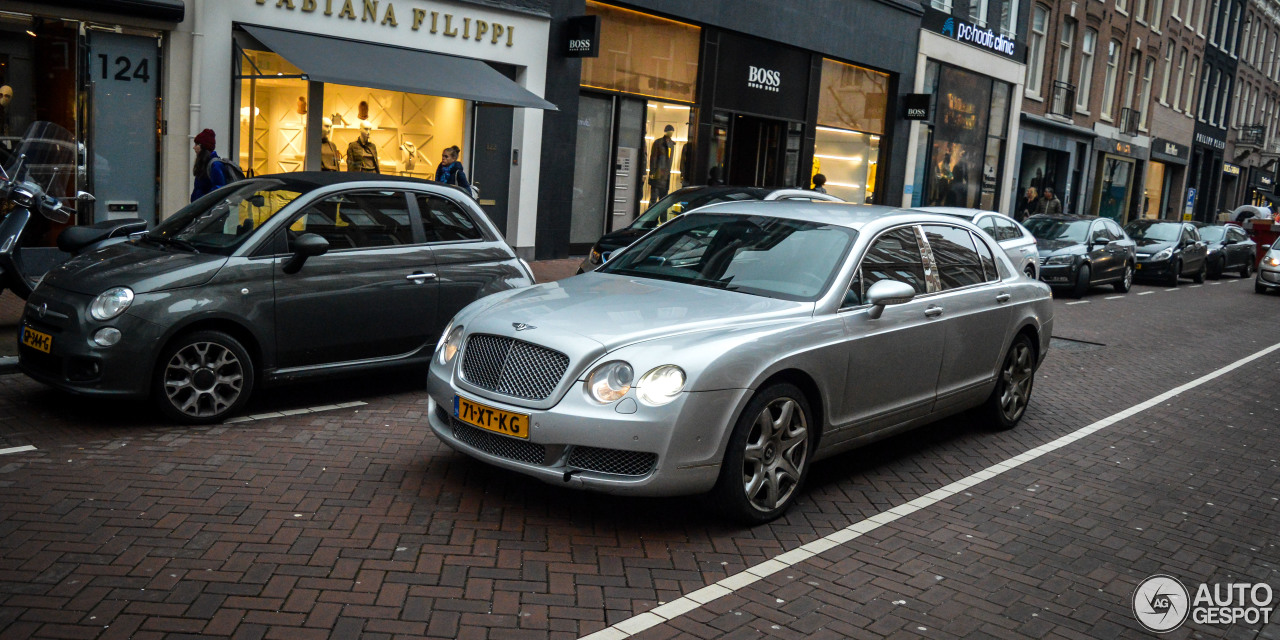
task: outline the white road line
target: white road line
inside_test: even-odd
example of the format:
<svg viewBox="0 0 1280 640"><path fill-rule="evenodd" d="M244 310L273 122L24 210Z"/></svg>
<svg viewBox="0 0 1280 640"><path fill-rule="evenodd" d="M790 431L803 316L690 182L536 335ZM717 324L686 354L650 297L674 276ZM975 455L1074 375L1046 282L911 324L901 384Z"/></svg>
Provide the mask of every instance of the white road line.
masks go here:
<svg viewBox="0 0 1280 640"><path fill-rule="evenodd" d="M1127 297L1128 296L1121 295L1117 295L1115 296L1110 296L1103 299L1108 300L1112 300L1119 299Z"/></svg>
<svg viewBox="0 0 1280 640"><path fill-rule="evenodd" d="M1192 285L1188 288L1197 288L1202 286L1204 285L1199 284L1195 284L1193 285Z"/></svg>
<svg viewBox="0 0 1280 640"><path fill-rule="evenodd" d="M1209 285L1214 286L1221 284L1221 282L1216 281L1208 283Z"/></svg>
<svg viewBox="0 0 1280 640"><path fill-rule="evenodd" d="M813 556L848 542L880 527L960 493L982 482L998 476L1018 466L1036 459L1167 401L1280 349L1278 343L1134 406L940 488L904 504L848 526L827 536L801 546L648 611L581 638L581 640L621 640L673 619L738 590L772 574L800 563Z"/></svg>
<svg viewBox="0 0 1280 640"><path fill-rule="evenodd" d="M1146 295L1150 295L1155 292L1149 291L1145 291L1147 292L1142 292L1137 294L1137 295L1142 296Z"/></svg>
<svg viewBox="0 0 1280 640"><path fill-rule="evenodd" d="M235 418L226 421L222 424L229 424L249 422L274 418L311 413L316 413L354 407L367 405L369 403L362 401L353 401L344 403L299 409L285 410L277 412L271 412Z"/></svg>
<svg viewBox="0 0 1280 640"><path fill-rule="evenodd" d="M4 455L24 452L31 451L35 451L36 447L29 445L25 445L27 446L23 446L1 449L0 450L0 455Z"/></svg>
<svg viewBox="0 0 1280 640"><path fill-rule="evenodd" d="M1084 300L1082 301L1069 302L1065 304L1069 306L1071 305L1086 304L1090 301Z"/></svg>

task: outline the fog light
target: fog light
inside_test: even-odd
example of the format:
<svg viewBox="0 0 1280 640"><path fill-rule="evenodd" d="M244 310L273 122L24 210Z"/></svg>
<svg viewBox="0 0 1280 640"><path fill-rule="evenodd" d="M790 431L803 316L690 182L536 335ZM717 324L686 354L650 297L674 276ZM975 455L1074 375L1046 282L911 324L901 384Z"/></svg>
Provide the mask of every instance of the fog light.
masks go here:
<svg viewBox="0 0 1280 640"><path fill-rule="evenodd" d="M116 345L122 337L121 333L118 329L111 327L107 327L99 330L94 334L93 339L94 343L102 347L110 347Z"/></svg>

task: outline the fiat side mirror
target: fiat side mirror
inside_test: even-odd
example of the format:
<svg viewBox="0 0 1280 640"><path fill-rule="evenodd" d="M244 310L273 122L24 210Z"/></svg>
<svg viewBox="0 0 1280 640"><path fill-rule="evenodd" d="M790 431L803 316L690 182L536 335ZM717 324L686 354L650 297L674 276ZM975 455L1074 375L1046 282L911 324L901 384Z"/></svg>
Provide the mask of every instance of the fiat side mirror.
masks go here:
<svg viewBox="0 0 1280 640"><path fill-rule="evenodd" d="M323 237L313 233L306 233L298 237L294 242L294 253L282 266L283 272L290 275L295 274L300 270L308 258L322 255L329 250L329 242Z"/></svg>
<svg viewBox="0 0 1280 640"><path fill-rule="evenodd" d="M872 305L867 315L872 319L880 318L886 306L907 303L914 299L916 293L915 288L906 283L894 280L882 280L872 285L867 292L867 300Z"/></svg>

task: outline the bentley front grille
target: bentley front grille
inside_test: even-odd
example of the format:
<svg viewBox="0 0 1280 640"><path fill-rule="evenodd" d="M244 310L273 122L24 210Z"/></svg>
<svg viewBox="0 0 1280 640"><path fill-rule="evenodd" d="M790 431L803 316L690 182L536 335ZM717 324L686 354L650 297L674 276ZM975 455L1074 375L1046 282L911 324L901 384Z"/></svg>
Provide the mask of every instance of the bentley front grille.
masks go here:
<svg viewBox="0 0 1280 640"><path fill-rule="evenodd" d="M454 418L450 420L454 430L454 434L461 442L488 454L507 459L533 464L544 464L545 454L545 446L496 434L466 424Z"/></svg>
<svg viewBox="0 0 1280 640"><path fill-rule="evenodd" d="M485 390L527 400L544 400L552 393L567 370L569 359L564 353L512 338L481 334L468 337L461 367L463 376L467 381Z"/></svg>
<svg viewBox="0 0 1280 640"><path fill-rule="evenodd" d="M655 467L658 456L653 453L578 446L573 448L568 459L567 465L588 471L629 476L642 476L647 474Z"/></svg>

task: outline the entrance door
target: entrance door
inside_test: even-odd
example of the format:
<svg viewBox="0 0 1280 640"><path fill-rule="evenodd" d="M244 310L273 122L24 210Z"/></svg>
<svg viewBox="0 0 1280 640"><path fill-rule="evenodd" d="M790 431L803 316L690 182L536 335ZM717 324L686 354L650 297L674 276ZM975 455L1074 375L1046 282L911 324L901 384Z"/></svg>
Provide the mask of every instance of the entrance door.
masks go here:
<svg viewBox="0 0 1280 640"><path fill-rule="evenodd" d="M1104 154L1098 161L1098 175L1094 201L1098 216L1108 217L1124 225L1134 165L1134 161Z"/></svg>
<svg viewBox="0 0 1280 640"><path fill-rule="evenodd" d="M604 232L606 215L610 207L609 184L609 171L612 165L611 143L612 133L613 99L609 97L581 94L579 102L574 173L573 180L574 188L570 224L570 244L575 245L594 243ZM633 194L629 191L619 197L632 198Z"/></svg>
<svg viewBox="0 0 1280 640"><path fill-rule="evenodd" d="M728 184L740 186L787 186L790 182L785 175L785 161L787 122L739 114L734 116L730 127L728 149Z"/></svg>
<svg viewBox="0 0 1280 640"><path fill-rule="evenodd" d="M506 236L509 207L509 178L512 165L513 107L484 105L475 107L475 132L473 153L470 165L470 179L479 190L478 203L502 234Z"/></svg>
<svg viewBox="0 0 1280 640"><path fill-rule="evenodd" d="M159 54L155 38L95 31L90 34L89 75L92 93L91 160L95 197L93 222L119 218L144 218L154 225L158 219L156 208L156 160L157 152L156 101L160 79Z"/></svg>

